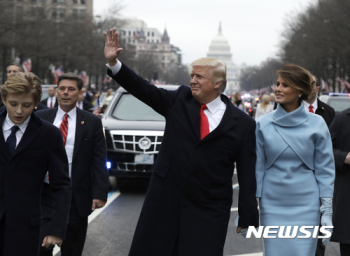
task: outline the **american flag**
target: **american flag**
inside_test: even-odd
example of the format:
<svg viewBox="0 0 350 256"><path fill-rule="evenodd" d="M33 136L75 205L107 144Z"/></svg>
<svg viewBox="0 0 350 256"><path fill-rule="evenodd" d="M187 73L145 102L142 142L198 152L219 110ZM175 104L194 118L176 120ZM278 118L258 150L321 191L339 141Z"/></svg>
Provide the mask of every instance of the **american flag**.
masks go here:
<svg viewBox="0 0 350 256"><path fill-rule="evenodd" d="M52 73L54 77L54 84L57 84L59 76L63 75L64 73L63 67L61 66L57 69L56 70L53 66L52 71Z"/></svg>
<svg viewBox="0 0 350 256"><path fill-rule="evenodd" d="M100 107L99 106L97 107L93 110L93 114L97 115L98 117L100 114Z"/></svg>
<svg viewBox="0 0 350 256"><path fill-rule="evenodd" d="M100 96L96 97L94 108L93 113L94 114L98 116L99 116L101 110L99 104L99 97Z"/></svg>
<svg viewBox="0 0 350 256"><path fill-rule="evenodd" d="M84 86L85 84L86 86L86 76L87 78L86 73L85 71L81 71L80 73L80 77L82 78Z"/></svg>
<svg viewBox="0 0 350 256"><path fill-rule="evenodd" d="M22 68L23 67L25 73L31 72L31 67L32 67L31 63L31 59L30 58L26 59L22 64Z"/></svg>
<svg viewBox="0 0 350 256"><path fill-rule="evenodd" d="M103 81L103 84L110 83L112 80L112 78L108 76L106 76Z"/></svg>
<svg viewBox="0 0 350 256"><path fill-rule="evenodd" d="M321 90L326 90L324 91L329 92L330 91L328 83L321 79Z"/></svg>
<svg viewBox="0 0 350 256"><path fill-rule="evenodd" d="M340 81L341 85L346 86L348 88L350 88L350 86L349 82L348 82L345 80L339 78L339 83Z"/></svg>

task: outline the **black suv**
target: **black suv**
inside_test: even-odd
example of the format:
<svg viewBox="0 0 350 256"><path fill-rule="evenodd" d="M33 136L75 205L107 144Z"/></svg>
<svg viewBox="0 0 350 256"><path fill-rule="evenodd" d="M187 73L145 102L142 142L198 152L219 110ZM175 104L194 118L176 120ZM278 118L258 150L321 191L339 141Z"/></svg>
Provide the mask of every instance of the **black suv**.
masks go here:
<svg viewBox="0 0 350 256"><path fill-rule="evenodd" d="M156 112L151 108L133 96L124 89L120 87L112 100L102 118L103 125L107 144L107 167L110 177L116 177L117 184L120 190L120 184L124 183L124 179L137 178L150 178L152 173L152 168L153 164L157 158L161 145L165 127L165 118ZM159 86L168 90L176 90L179 86L171 85Z"/></svg>

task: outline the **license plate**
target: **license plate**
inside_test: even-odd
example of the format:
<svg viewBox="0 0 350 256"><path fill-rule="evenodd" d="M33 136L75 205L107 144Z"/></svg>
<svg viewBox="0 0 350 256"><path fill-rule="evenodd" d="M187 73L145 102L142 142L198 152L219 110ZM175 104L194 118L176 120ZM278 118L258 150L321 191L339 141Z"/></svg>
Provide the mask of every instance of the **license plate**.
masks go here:
<svg viewBox="0 0 350 256"><path fill-rule="evenodd" d="M154 155L144 154L139 154L135 155L135 163L138 164L153 164L154 162Z"/></svg>

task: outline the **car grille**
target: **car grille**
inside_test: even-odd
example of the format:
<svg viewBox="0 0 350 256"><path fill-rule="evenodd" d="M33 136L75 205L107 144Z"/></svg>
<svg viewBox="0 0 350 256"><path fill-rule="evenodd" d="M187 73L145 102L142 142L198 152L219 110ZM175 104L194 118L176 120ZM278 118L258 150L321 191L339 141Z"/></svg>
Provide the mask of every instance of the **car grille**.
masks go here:
<svg viewBox="0 0 350 256"><path fill-rule="evenodd" d="M113 143L114 149L119 150L123 150L124 152L137 153L150 154L154 154L159 152L163 137L164 131L124 131L118 130L120 131L110 131ZM140 141L148 142L146 146L141 144Z"/></svg>
<svg viewBox="0 0 350 256"><path fill-rule="evenodd" d="M153 165L142 164L128 163L118 163L117 165L117 169L120 171L141 172L152 172L152 167Z"/></svg>

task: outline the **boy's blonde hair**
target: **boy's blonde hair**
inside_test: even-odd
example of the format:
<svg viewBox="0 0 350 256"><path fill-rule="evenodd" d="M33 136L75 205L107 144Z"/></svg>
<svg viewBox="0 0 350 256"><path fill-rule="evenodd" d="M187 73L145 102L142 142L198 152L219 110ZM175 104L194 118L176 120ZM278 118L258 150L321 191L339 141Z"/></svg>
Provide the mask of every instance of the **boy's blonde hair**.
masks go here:
<svg viewBox="0 0 350 256"><path fill-rule="evenodd" d="M6 100L7 95L11 94L30 93L33 97L35 103L39 103L41 99L42 95L42 90L41 81L38 76L37 76L32 73L27 73L17 72L17 73L9 77L8 79L2 87L1 85L0 93L1 91L1 96Z"/></svg>

